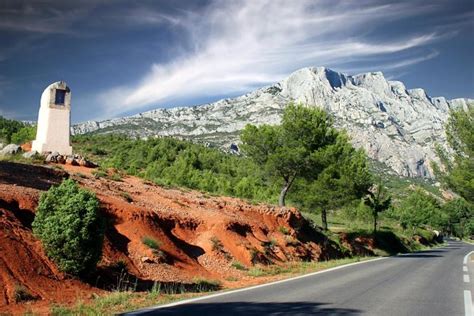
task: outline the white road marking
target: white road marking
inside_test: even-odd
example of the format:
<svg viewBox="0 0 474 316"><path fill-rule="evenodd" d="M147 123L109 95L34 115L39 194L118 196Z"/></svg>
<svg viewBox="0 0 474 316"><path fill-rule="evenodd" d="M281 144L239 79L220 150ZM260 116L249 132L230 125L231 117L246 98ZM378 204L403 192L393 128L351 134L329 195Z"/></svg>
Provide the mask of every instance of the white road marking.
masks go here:
<svg viewBox="0 0 474 316"><path fill-rule="evenodd" d="M468 258L470 255L474 253L474 251L473 251L469 252L469 253L465 255L463 262L465 264L467 264Z"/></svg>
<svg viewBox="0 0 474 316"><path fill-rule="evenodd" d="M472 300L471 291L467 290L464 290L464 298L465 312L465 316L474 316L472 304Z"/></svg>
<svg viewBox="0 0 474 316"><path fill-rule="evenodd" d="M470 281L469 275L465 275L467 274L463 275L463 279L465 283L469 283Z"/></svg>
<svg viewBox="0 0 474 316"><path fill-rule="evenodd" d="M271 286L278 284L287 282L312 276L336 270L342 269L347 267L376 261L383 260L390 258L391 257L382 257L363 261L351 263L324 270L303 275L291 278L273 282L254 286L240 289L227 291L195 298L184 300L179 301L163 305L154 306L147 308L125 313L125 315L137 315L154 310L177 306L194 302L227 295L246 291L264 287ZM473 314L468 316L474 316Z"/></svg>
<svg viewBox="0 0 474 316"><path fill-rule="evenodd" d="M463 266L463 272L468 272L468 270L467 266Z"/></svg>

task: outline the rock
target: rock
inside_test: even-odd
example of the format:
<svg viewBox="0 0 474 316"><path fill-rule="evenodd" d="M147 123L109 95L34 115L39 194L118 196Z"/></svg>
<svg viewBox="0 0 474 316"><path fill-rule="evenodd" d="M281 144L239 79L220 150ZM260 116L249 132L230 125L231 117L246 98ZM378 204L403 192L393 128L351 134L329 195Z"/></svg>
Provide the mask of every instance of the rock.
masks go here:
<svg viewBox="0 0 474 316"><path fill-rule="evenodd" d="M72 165L73 165L73 164L75 161L73 156L68 156L65 161L65 164Z"/></svg>
<svg viewBox="0 0 474 316"><path fill-rule="evenodd" d="M143 263L154 263L154 262L151 258L144 256L146 257L142 257L141 260Z"/></svg>
<svg viewBox="0 0 474 316"><path fill-rule="evenodd" d="M202 106L153 110L128 117L111 119L99 122L90 121L72 126L73 134L79 134L96 131L124 133L137 138L175 136L196 140L203 144L217 146L227 151L232 151L231 145L240 143L238 133L248 124L279 124L284 107L291 101L322 107L333 115L336 127L346 129L356 147L365 149L371 158L379 161L399 175L415 177L432 177L431 162L437 160L436 143L447 149L447 142L444 128L450 109L458 108L467 109L474 101L470 99L459 99L447 100L442 97L430 98L422 88L408 90L402 82L387 80L381 72L375 72L356 75L347 75L321 67L311 67L298 70L278 83L232 99L226 99ZM424 163L420 164L422 158Z"/></svg>
<svg viewBox="0 0 474 316"><path fill-rule="evenodd" d="M30 159L37 155L39 155L39 153L37 151L33 150L28 152L23 153L23 155L21 155L25 158Z"/></svg>
<svg viewBox="0 0 474 316"><path fill-rule="evenodd" d="M11 155L15 154L21 151L21 147L15 144L10 144L6 146L1 150L0 151L0 156Z"/></svg>
<svg viewBox="0 0 474 316"><path fill-rule="evenodd" d="M58 163L63 164L65 164L66 160L65 156L61 155L58 155L56 159Z"/></svg>
<svg viewBox="0 0 474 316"><path fill-rule="evenodd" d="M5 145L2 143L0 143L0 151Z"/></svg>
<svg viewBox="0 0 474 316"><path fill-rule="evenodd" d="M55 159L55 158L51 153L47 155L45 159L45 162L49 163L52 162L56 162Z"/></svg>

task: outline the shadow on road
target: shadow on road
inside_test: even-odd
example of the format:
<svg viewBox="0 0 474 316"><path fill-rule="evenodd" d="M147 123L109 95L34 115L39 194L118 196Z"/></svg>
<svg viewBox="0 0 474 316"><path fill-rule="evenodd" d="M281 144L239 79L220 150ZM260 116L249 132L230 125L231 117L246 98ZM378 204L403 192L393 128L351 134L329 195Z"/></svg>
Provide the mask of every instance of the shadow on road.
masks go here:
<svg viewBox="0 0 474 316"><path fill-rule="evenodd" d="M300 302L282 303L277 303L233 302L225 302L221 303L202 303L188 304L175 307L165 308L140 314L144 315L227 315L225 316L234 315L256 316L269 315L288 315L292 316L301 315L360 315L363 311L351 309L324 307L325 303Z"/></svg>
<svg viewBox="0 0 474 316"><path fill-rule="evenodd" d="M416 253L415 254L403 255L398 256L394 256L394 258L404 259L409 258L428 258L443 257L440 255L430 254Z"/></svg>

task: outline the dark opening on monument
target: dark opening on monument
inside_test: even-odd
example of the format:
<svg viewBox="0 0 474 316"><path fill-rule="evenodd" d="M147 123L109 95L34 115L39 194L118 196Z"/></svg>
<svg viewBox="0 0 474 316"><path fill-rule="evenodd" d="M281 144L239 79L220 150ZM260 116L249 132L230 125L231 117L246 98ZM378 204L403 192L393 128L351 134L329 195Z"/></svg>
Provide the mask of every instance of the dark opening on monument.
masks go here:
<svg viewBox="0 0 474 316"><path fill-rule="evenodd" d="M58 89L56 89L55 102L56 105L64 105L65 101L65 98L66 90Z"/></svg>

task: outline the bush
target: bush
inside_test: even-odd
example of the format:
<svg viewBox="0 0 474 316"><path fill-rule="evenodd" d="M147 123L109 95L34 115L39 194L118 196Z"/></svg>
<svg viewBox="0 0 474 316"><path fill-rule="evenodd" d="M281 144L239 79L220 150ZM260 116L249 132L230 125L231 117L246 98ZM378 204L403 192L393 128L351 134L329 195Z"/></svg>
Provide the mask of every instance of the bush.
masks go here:
<svg viewBox="0 0 474 316"><path fill-rule="evenodd" d="M148 236L146 236L142 238L142 243L148 247L153 250L159 250L160 248L160 243L154 239Z"/></svg>
<svg viewBox="0 0 474 316"><path fill-rule="evenodd" d="M36 136L36 126L24 126L16 132L11 135L11 141L16 144L20 145L27 142L34 140Z"/></svg>
<svg viewBox="0 0 474 316"><path fill-rule="evenodd" d="M47 256L53 260L62 271L73 275L80 276L95 269L97 263L101 258L104 233L104 222L99 213L99 202L94 193L80 188L73 180L69 179L64 181L58 186L54 186L41 195L35 218L32 225L34 234L42 241Z"/></svg>

